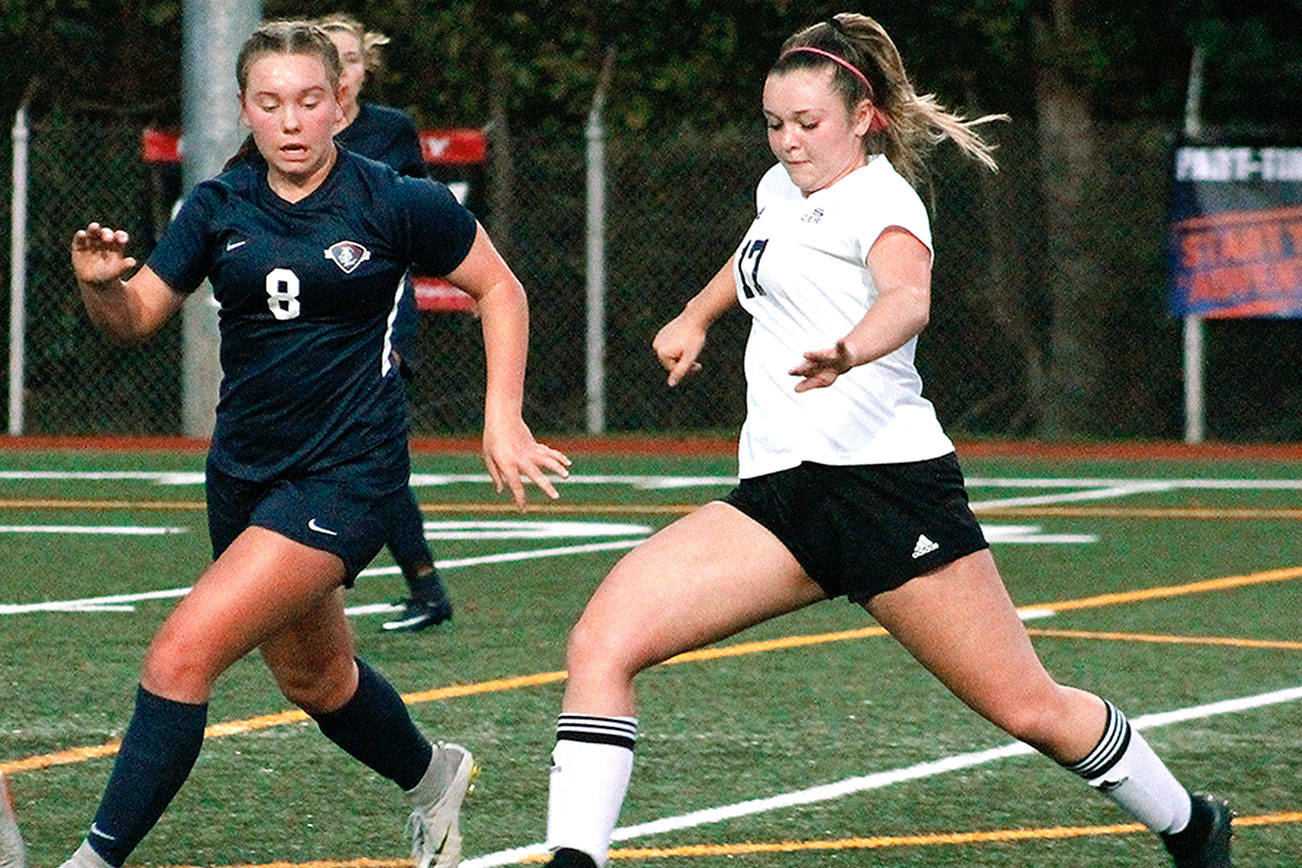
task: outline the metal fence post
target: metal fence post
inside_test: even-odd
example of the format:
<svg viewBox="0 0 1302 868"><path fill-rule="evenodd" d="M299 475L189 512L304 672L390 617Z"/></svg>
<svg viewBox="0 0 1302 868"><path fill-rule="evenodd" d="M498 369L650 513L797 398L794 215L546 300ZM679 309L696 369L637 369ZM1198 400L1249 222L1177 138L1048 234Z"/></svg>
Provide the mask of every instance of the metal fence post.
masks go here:
<svg viewBox="0 0 1302 868"><path fill-rule="evenodd" d="M25 351L26 321L25 303L26 295L27 198L28 180L28 140L27 107L25 102L16 112L12 133L11 245L10 263L11 267L9 357L8 434L17 436L24 432Z"/></svg>
<svg viewBox="0 0 1302 868"><path fill-rule="evenodd" d="M1201 443L1205 440L1204 329L1203 318L1195 313L1184 316L1183 329L1184 391L1184 442L1191 444ZM1194 47L1185 106L1184 133L1187 138L1197 138L1201 133L1200 109L1203 84L1204 48L1200 45Z"/></svg>
<svg viewBox="0 0 1302 868"><path fill-rule="evenodd" d="M241 47L261 19L261 0L188 0L183 5L183 194L187 194L196 183L219 174L226 159L237 150L243 135L238 123L235 76L236 59ZM212 434L221 375L218 353L219 340L217 308L210 285L206 281L182 310L183 353L182 424L184 434L203 437Z"/></svg>
<svg viewBox="0 0 1302 868"><path fill-rule="evenodd" d="M586 126L587 202L586 245L586 301L587 319L586 342L586 429L589 434L600 434L605 432L605 326L606 304L605 243L605 150L606 134L603 118L604 106L614 55L613 50L607 53L596 87Z"/></svg>

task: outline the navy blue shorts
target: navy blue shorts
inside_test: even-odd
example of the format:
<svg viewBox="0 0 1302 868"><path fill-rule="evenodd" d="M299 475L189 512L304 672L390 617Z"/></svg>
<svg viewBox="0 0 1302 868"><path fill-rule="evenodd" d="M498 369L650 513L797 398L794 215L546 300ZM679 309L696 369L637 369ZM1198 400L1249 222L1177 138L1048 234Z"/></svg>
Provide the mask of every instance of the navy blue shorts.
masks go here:
<svg viewBox="0 0 1302 868"><path fill-rule="evenodd" d="M310 547L335 554L342 560L346 571L345 586L351 587L357 575L374 558L386 541L388 527L385 518L392 508L387 501L404 495L403 487L379 496L354 475L346 472L326 473L256 482L235 477L215 468L210 461L205 471L208 520L214 560L249 526L262 527Z"/></svg>
<svg viewBox="0 0 1302 868"><path fill-rule="evenodd" d="M957 457L952 453L935 459L897 464L836 466L806 462L794 468L745 479L723 499L772 532L830 598L845 595L856 604L988 546L969 504Z"/></svg>

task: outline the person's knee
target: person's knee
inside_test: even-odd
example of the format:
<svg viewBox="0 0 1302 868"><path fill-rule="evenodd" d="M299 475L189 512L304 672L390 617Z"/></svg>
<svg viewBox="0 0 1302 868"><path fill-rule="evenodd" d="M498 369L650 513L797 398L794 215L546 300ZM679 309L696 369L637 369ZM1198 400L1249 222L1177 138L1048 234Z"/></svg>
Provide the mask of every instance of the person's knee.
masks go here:
<svg viewBox="0 0 1302 868"><path fill-rule="evenodd" d="M572 629L568 640L566 659L570 679L630 679L643 667L631 653L636 643L636 636L624 636L622 631L613 625L585 616Z"/></svg>
<svg viewBox="0 0 1302 868"><path fill-rule="evenodd" d="M175 631L164 631L155 637L146 654L141 673L141 684L151 692L167 698L185 702L206 702L212 688L223 667L214 650L201 641L189 638Z"/></svg>

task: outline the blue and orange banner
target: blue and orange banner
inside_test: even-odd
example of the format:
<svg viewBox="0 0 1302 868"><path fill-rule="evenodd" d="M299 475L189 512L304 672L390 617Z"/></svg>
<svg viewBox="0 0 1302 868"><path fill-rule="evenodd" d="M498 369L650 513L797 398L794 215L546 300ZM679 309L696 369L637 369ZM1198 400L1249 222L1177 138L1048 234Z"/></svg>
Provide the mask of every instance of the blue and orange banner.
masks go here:
<svg viewBox="0 0 1302 868"><path fill-rule="evenodd" d="M1171 312L1178 316L1196 315L1211 318L1302 317L1302 147L1200 146L1180 145L1174 151L1170 216Z"/></svg>

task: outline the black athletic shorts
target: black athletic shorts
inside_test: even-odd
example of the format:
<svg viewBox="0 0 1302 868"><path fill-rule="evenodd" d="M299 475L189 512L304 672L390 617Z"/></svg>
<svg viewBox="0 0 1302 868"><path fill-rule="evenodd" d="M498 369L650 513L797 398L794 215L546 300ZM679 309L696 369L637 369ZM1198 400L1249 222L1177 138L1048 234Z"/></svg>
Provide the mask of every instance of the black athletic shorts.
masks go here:
<svg viewBox="0 0 1302 868"><path fill-rule="evenodd" d="M836 466L805 462L794 468L745 479L723 499L774 533L829 598L845 595L857 603L988 546L967 499L962 473L954 453L936 459L898 464Z"/></svg>
<svg viewBox="0 0 1302 868"><path fill-rule="evenodd" d="M242 479L223 472L209 463L206 470L206 492L209 528L214 560L249 526L266 528L304 545L335 554L342 560L346 571L345 586L351 587L357 575L374 558L386 541L388 533L388 500L405 495L404 487L380 496L363 481L346 472L325 473L256 482Z"/></svg>

